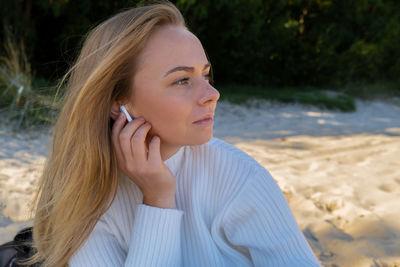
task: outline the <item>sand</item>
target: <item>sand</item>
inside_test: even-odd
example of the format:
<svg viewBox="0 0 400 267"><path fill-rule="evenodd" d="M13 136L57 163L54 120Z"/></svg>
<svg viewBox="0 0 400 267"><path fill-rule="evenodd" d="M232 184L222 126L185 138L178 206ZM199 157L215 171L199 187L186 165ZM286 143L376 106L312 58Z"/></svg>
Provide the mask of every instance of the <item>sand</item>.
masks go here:
<svg viewBox="0 0 400 267"><path fill-rule="evenodd" d="M357 111L350 113L323 110L313 107L294 104L286 105L262 100L252 101L249 107L236 105L220 101L215 114L214 136L229 142L252 156L271 173L284 193L300 227L323 266L400 266L400 150L400 101L395 99L391 101L357 101ZM46 158L50 142L50 135L38 132L13 135L7 126L3 125L0 130L0 243L10 240L18 230L32 223L28 212L30 199Z"/></svg>

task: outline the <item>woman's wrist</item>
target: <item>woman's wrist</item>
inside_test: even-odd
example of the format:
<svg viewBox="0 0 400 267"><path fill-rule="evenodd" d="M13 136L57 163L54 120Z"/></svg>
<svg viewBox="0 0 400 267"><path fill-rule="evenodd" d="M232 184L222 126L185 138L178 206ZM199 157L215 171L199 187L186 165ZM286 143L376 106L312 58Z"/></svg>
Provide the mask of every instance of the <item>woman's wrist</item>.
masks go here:
<svg viewBox="0 0 400 267"><path fill-rule="evenodd" d="M147 205L161 208L165 208L174 209L175 207L175 196L168 197L164 198L150 197L143 196L143 204Z"/></svg>

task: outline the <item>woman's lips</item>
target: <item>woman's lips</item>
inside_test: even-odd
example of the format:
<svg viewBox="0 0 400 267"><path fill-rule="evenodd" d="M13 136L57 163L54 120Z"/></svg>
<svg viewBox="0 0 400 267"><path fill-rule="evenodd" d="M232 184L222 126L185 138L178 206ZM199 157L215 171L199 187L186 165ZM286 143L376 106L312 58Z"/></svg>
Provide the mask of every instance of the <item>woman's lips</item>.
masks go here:
<svg viewBox="0 0 400 267"><path fill-rule="evenodd" d="M206 119L194 122L192 123L194 124L202 126L209 126L213 124L214 122L213 118L210 118Z"/></svg>
<svg viewBox="0 0 400 267"><path fill-rule="evenodd" d="M200 121L209 119L213 119L214 115L214 113L208 113L203 116L202 117L202 118L194 122L199 122Z"/></svg>

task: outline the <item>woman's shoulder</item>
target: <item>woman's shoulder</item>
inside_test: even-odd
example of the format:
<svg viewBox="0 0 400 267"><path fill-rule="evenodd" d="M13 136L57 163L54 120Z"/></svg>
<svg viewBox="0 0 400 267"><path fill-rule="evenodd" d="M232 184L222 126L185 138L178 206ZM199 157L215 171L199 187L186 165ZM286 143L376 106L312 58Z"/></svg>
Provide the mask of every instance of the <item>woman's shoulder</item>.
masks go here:
<svg viewBox="0 0 400 267"><path fill-rule="evenodd" d="M239 197L239 192L242 192L244 187L248 188L254 186L258 186L261 179L266 179L270 183L273 179L269 172L258 162L251 156L234 145L215 137L208 142L199 146L191 146L192 164L188 165L193 174L198 174L202 176L198 181L201 181L205 187L209 187L207 191L212 192L220 198L218 203L228 203ZM200 182L195 184L199 186Z"/></svg>

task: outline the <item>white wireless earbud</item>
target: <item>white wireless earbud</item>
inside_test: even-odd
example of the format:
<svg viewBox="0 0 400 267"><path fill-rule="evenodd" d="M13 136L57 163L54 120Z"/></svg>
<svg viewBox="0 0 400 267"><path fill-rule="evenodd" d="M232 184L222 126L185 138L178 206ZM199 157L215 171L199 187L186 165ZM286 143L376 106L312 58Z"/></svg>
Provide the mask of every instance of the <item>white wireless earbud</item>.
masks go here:
<svg viewBox="0 0 400 267"><path fill-rule="evenodd" d="M124 112L127 118L128 122L132 121L132 119L125 107L126 106L122 105L121 104L120 109L123 113Z"/></svg>

